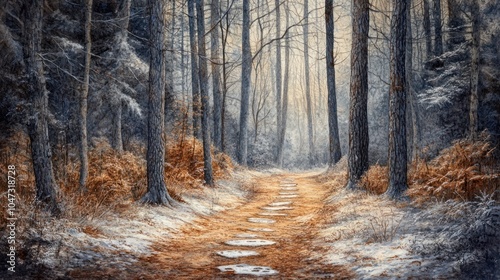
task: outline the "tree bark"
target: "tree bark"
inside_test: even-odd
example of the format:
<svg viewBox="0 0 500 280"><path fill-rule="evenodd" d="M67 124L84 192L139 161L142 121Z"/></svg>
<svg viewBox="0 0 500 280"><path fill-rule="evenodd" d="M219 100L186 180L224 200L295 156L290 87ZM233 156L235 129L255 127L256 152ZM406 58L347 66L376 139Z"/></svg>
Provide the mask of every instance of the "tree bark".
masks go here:
<svg viewBox="0 0 500 280"><path fill-rule="evenodd" d="M40 55L41 49L43 14L43 0L31 0L29 1L24 1L24 6L22 10L23 28L22 36L25 71L27 80L24 85L31 102L31 110L28 122L28 130L31 142L31 149L35 179L36 193L36 199L44 204L46 209L53 214L57 215L61 212L56 199L58 187L54 178L53 166L51 158L52 156L48 133L48 92L46 88L42 58Z"/></svg>
<svg viewBox="0 0 500 280"><path fill-rule="evenodd" d="M289 83L290 61L290 37L288 31L285 37L285 57L284 66L285 70L283 80L283 93L282 100L281 121L280 134L279 144L281 148L280 162L280 166L283 166L283 151L286 134L288 114L287 115L288 107L288 102L289 98L288 94L289 90ZM288 2L286 2L285 10L286 18L286 28L289 28L290 24L290 15L288 7Z"/></svg>
<svg viewBox="0 0 500 280"><path fill-rule="evenodd" d="M353 0L352 27L351 70L350 95L349 132L348 180L347 189L354 189L359 188L358 183L362 175L368 170L368 146L369 142L367 112L368 84L368 73L367 69L368 61L368 43L369 21L369 4L368 0Z"/></svg>
<svg viewBox="0 0 500 280"><path fill-rule="evenodd" d="M112 104L114 108L113 115L113 126L112 136L113 142L112 140L113 149L118 153L122 153L123 151L122 127L122 115L123 107L122 100L118 99L115 104Z"/></svg>
<svg viewBox="0 0 500 280"><path fill-rule="evenodd" d="M275 163L281 167L283 163L283 147L282 138L285 138L281 135L282 129L282 93L282 88L281 49L281 40L276 40L276 67L275 71L276 79L276 99L277 137L277 145ZM281 25L280 4L280 0L275 0L275 5L276 17L275 21L276 25L276 38L281 38Z"/></svg>
<svg viewBox="0 0 500 280"><path fill-rule="evenodd" d="M192 103L193 125L193 136L198 139L202 139L200 127L201 123L201 103L199 87L198 64L198 55L196 39L195 18L194 5L195 7L195 0L188 0L189 33L191 53L191 73L192 95Z"/></svg>
<svg viewBox="0 0 500 280"><path fill-rule="evenodd" d="M443 45L442 32L441 11L441 0L434 0L433 14L434 24L434 32L435 36L434 47L434 55L436 56L440 56L443 52Z"/></svg>
<svg viewBox="0 0 500 280"><path fill-rule="evenodd" d="M164 135L165 77L165 64L164 39L165 35L164 26L164 4L163 0L148 0L148 8L150 15L149 21L150 35L150 67L149 71L148 104L148 117L147 174L147 192L141 200L144 203L160 205L169 205L173 202L167 191L164 175L165 151Z"/></svg>
<svg viewBox="0 0 500 280"><path fill-rule="evenodd" d="M329 134L329 167L333 167L341 158L341 152L338 127L336 90L335 83L335 72L334 49L334 17L333 0L325 0L325 13L326 35L326 61L327 77L328 99L328 112Z"/></svg>
<svg viewBox="0 0 500 280"><path fill-rule="evenodd" d="M386 193L390 198L396 199L400 198L407 188L407 151L406 128L406 69L405 64L407 21L407 1L393 0L393 6L394 8L391 23L391 53L390 70L391 80L389 96L389 112L390 116L389 121L389 186Z"/></svg>
<svg viewBox="0 0 500 280"><path fill-rule="evenodd" d="M238 142L237 158L239 163L244 166L247 166L248 138L248 126L249 104L249 94L251 83L252 57L250 43L250 13L249 0L243 0L243 14L242 37L242 59L241 82L241 93L240 116L240 128Z"/></svg>
<svg viewBox="0 0 500 280"><path fill-rule="evenodd" d="M204 175L205 183L210 186L214 186L213 175L212 162L210 150L211 142L210 137L209 116L208 112L209 108L208 85L208 75L206 51L206 47L204 33L205 33L204 0L197 0L196 6L197 10L197 29L198 33L199 69L199 75L201 99L202 123L203 152L204 158Z"/></svg>
<svg viewBox="0 0 500 280"><path fill-rule="evenodd" d="M87 0L85 4L85 58L84 67L83 86L80 98L80 117L79 121L80 131L80 171L79 186L80 190L86 190L86 183L88 176L88 149L87 126L87 110L89 86L91 55L91 28L92 8L93 0Z"/></svg>
<svg viewBox="0 0 500 280"><path fill-rule="evenodd" d="M406 85L407 96L406 101L406 130L407 142L409 143L407 153L408 159L411 163L412 159L414 145L411 144L414 143L414 132L413 130L414 126L410 125L413 120L413 107L411 103L413 99L413 81L412 77L413 73L413 37L412 32L411 13L410 8L412 5L412 0L407 0L406 19L407 22L406 27L406 45L405 49Z"/></svg>
<svg viewBox="0 0 500 280"><path fill-rule="evenodd" d="M426 45L426 59L428 60L433 56L432 40L431 27L429 7L429 0L423 0L423 26Z"/></svg>
<svg viewBox="0 0 500 280"><path fill-rule="evenodd" d="M480 64L479 62L480 58L481 20L481 15L478 0L472 0L471 7L472 30L471 69L471 77L470 81L471 93L470 101L469 124L469 135L472 140L477 139L478 129L478 114L479 98L478 94L479 84Z"/></svg>
<svg viewBox="0 0 500 280"><path fill-rule="evenodd" d="M221 146L222 152L226 152L225 131L226 104L227 99L228 85L227 86L228 80L226 52L228 43L228 39L230 24L230 20L229 16L230 12L230 0L226 0L226 5L227 9L223 20L220 21L220 25L222 44L222 97L221 120ZM226 31L224 34L224 23Z"/></svg>
<svg viewBox="0 0 500 280"><path fill-rule="evenodd" d="M448 9L448 24L449 34L447 42L447 47L448 51L454 50L455 46L461 44L465 42L465 21L461 14L461 6L458 0L447 0L448 4L447 3Z"/></svg>
<svg viewBox="0 0 500 280"><path fill-rule="evenodd" d="M211 52L212 84L213 101L214 105L213 109L214 137L214 144L220 151L222 148L222 141L221 137L222 133L221 126L221 107L222 103L221 94L221 84L220 63L219 59L220 55L220 41L219 30L217 26L220 19L220 5L219 0L212 0L210 5L211 7Z"/></svg>
<svg viewBox="0 0 500 280"><path fill-rule="evenodd" d="M315 163L315 156L313 124L312 111L312 105L310 87L310 70L309 61L308 30L308 17L309 19L308 10L308 0L305 0L304 3L303 17L304 17L303 33L304 39L303 43L304 51L304 58L305 80L305 90L306 102L307 114L308 132L309 154L309 164L312 165Z"/></svg>

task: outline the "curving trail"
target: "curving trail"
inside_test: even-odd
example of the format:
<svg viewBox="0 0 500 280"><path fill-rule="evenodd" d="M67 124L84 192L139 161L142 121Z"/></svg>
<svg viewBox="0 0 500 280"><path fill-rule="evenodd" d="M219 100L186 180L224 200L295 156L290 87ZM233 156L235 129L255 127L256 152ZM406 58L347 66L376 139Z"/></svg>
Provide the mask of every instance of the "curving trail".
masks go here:
<svg viewBox="0 0 500 280"><path fill-rule="evenodd" d="M323 201L329 191L315 180L317 173L273 175L257 179L255 183L255 194L247 203L233 210L222 212L214 216L199 219L194 225L185 226L176 238L159 242L154 245L155 254L143 258L125 273L137 279L247 279L257 278L262 279L318 279L325 278L346 279L354 277L347 268L340 266L327 266L320 261L325 248L312 245L317 231L321 226L326 214ZM245 270L241 275L228 265L247 264L255 267L239 267ZM249 256L228 259L227 254L244 254ZM252 245L263 245L261 246L241 246L240 241Z"/></svg>

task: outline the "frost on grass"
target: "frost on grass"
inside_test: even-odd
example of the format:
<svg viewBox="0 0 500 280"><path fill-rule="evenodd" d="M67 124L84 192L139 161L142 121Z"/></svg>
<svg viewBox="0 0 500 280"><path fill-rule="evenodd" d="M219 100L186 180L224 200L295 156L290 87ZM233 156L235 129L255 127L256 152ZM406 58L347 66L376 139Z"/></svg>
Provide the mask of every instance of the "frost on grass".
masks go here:
<svg viewBox="0 0 500 280"><path fill-rule="evenodd" d="M23 257L18 258L20 269L27 271L39 271L43 267L53 278L62 277L70 271L82 269L86 271L104 267L111 269L123 270L137 262L140 257L149 256L154 252L152 247L156 242L171 238L180 231L181 227L186 224L191 224L201 215L209 215L219 211L236 207L242 203L249 191L241 184L228 179L219 182L216 188L200 190L197 196L186 193L181 197L188 203L177 203L173 208L144 205L130 202L127 207L122 203L125 208L101 209L103 214L95 215L91 219L87 219L80 213L81 220L76 219L78 213L71 213L76 210L65 204L65 209L71 219L52 219L28 204L19 205L24 213L31 213L22 220L28 224L19 224L19 246L22 250ZM252 178L247 175L243 176L236 174L235 177Z"/></svg>
<svg viewBox="0 0 500 280"><path fill-rule="evenodd" d="M479 202L459 202L453 201L428 203L420 209L406 203L396 203L369 194L340 191L328 199L329 203L336 206L336 210L330 219L330 223L320 232L319 242L326 242L330 249L326 259L328 263L336 265L346 265L352 268L359 279L386 278L451 278L464 277L470 279L495 279L495 275L499 275L500 259L500 209L498 204L487 195Z"/></svg>

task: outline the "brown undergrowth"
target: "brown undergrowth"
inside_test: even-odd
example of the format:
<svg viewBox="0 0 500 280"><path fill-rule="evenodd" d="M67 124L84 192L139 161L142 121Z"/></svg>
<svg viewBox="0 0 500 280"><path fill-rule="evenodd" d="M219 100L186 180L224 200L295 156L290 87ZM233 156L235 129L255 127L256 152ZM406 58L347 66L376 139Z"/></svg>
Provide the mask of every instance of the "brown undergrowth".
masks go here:
<svg viewBox="0 0 500 280"><path fill-rule="evenodd" d="M494 150L486 135L482 135L477 141L463 140L456 141L452 146L441 151L437 157L431 160L419 159L413 161L410 167L408 179L409 188L408 195L417 202L423 202L432 198L436 198L440 200L446 200L450 199L462 201L472 201L484 193L492 195L498 200L499 196L500 178L499 164L493 156ZM388 170L387 166L373 165L362 179L362 184L370 193L381 194L386 191L388 184Z"/></svg>
<svg viewBox="0 0 500 280"><path fill-rule="evenodd" d="M145 152L145 145L135 142L127 146L128 150L121 153L116 152L105 139L94 139L88 155L89 165L89 175L85 191L80 191L78 186L80 168L77 156L77 148L70 146L66 147L56 146L53 150L54 173L59 187L58 194L58 200L62 206L64 217L79 222L91 220L102 216L110 212L117 213L125 211L146 192L147 186ZM165 179L169 193L175 199L182 201L181 194L200 191L203 185L203 152L202 145L199 140L187 138L183 141L169 143L166 148L166 158ZM0 171L0 193L7 193L7 165L15 165L17 173L16 189L17 201L16 205L19 211L19 215L32 210L35 194L35 181L32 166L29 137L21 131L17 131L8 138L1 139L0 147L2 167ZM231 160L226 154L212 152L214 175L217 180L228 176L233 168ZM2 211L0 215L0 228L4 228L7 220L6 211ZM6 196L2 195L2 205L5 203Z"/></svg>

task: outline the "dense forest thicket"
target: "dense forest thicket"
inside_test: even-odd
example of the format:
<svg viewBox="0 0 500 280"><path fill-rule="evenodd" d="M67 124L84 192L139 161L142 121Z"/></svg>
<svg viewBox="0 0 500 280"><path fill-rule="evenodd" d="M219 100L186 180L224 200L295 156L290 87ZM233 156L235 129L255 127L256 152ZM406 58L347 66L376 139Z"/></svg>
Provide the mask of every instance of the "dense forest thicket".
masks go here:
<svg viewBox="0 0 500 280"><path fill-rule="evenodd" d="M301 1L291 0L3 0L0 5L0 193L8 193L8 167L15 166L18 176L19 210L32 217L32 224L20 225L19 231L27 236L30 227L35 227L38 208L69 220L92 219L130 207L135 202L176 206L184 194L215 186L217 181L230 175L235 167L264 169L268 168L303 169L322 167L333 169L338 162L347 162L346 187L397 198L407 197L420 203L436 200L474 201L485 195L498 202L500 181L500 2L496 0L352 0ZM7 226L7 213L2 211L1 228ZM20 252L21 258L32 253Z"/></svg>

